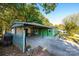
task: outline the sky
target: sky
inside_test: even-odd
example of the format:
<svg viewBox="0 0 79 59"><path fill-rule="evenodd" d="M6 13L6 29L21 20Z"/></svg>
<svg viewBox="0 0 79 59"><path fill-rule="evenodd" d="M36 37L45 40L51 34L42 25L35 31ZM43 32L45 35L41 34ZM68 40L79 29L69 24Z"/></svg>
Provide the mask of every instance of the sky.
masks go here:
<svg viewBox="0 0 79 59"><path fill-rule="evenodd" d="M79 13L79 3L61 3L57 4L57 7L55 9L55 10L48 14L45 14L41 9L42 14L47 18L48 18L49 21L53 24L62 24L63 19L68 16L70 15Z"/></svg>

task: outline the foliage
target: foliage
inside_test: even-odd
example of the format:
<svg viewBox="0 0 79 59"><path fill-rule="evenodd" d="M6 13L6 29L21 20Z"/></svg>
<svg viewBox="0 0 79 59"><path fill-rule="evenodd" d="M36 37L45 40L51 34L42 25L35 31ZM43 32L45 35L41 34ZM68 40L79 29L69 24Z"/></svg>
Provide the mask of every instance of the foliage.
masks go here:
<svg viewBox="0 0 79 59"><path fill-rule="evenodd" d="M34 22L42 24L49 25L50 24L48 20L48 19L45 18L40 12L40 10L36 3L27 4L21 3L16 3L12 4L6 3L7 4L4 3L0 4L0 19L2 23L2 25L0 25L1 26L5 26L1 28L7 27L5 28L9 29L12 27L10 26L13 22L18 21L22 21L20 22L25 21L30 22ZM42 7L43 7L46 14L49 13L55 9L56 5L57 4L51 3L53 4L49 4L43 3L45 4L38 4Z"/></svg>
<svg viewBox="0 0 79 59"><path fill-rule="evenodd" d="M43 7L43 9L47 14L54 10L56 6L56 4L55 3L51 4L53 3L41 3L43 4L39 4Z"/></svg>
<svg viewBox="0 0 79 59"><path fill-rule="evenodd" d="M57 29L61 30L65 30L64 25L63 24L59 24L54 26L58 28Z"/></svg>
<svg viewBox="0 0 79 59"><path fill-rule="evenodd" d="M76 14L69 16L64 19L64 23L65 29L69 34L76 33L78 33L79 31L79 15L78 17L79 14Z"/></svg>
<svg viewBox="0 0 79 59"><path fill-rule="evenodd" d="M67 33L64 35L62 35L66 38L65 39L76 42L77 43L79 43L79 14L74 14L69 16L65 18L64 18L63 22L64 22L65 29Z"/></svg>

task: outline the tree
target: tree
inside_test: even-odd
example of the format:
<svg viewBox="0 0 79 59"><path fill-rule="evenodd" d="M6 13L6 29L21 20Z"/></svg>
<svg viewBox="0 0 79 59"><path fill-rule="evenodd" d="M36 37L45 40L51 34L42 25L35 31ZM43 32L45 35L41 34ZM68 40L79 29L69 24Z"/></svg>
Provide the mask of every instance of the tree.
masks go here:
<svg viewBox="0 0 79 59"><path fill-rule="evenodd" d="M2 24L5 25L3 26L9 29L12 27L10 26L13 22L18 21L22 21L20 22L25 21L30 22L34 22L38 23L43 24L43 19L46 20L46 23L49 23L48 19L45 18L40 12L40 10L36 3L32 4L16 3L12 4L5 3L7 4L3 3L1 4L0 5L0 20L2 20ZM49 13L55 9L56 5L57 4L52 3L54 4L47 4L43 3L45 4L39 4L40 6L44 8L45 13ZM4 24L5 22L6 24L7 25ZM50 8L49 9L49 7L50 7ZM45 23L44 22L44 24L45 24Z"/></svg>
<svg viewBox="0 0 79 59"><path fill-rule="evenodd" d="M74 14L70 16L69 16L65 18L64 17L64 22L65 30L70 34L75 33L79 33L79 14Z"/></svg>
<svg viewBox="0 0 79 59"><path fill-rule="evenodd" d="M65 19L64 17L64 20L63 20L66 32L67 32L64 36L66 39L74 42L79 43L79 14L74 14L69 16L68 15Z"/></svg>
<svg viewBox="0 0 79 59"><path fill-rule="evenodd" d="M42 3L40 4L43 8L43 10L44 10L46 14L50 13L50 12L55 10L56 6L56 4L54 3Z"/></svg>

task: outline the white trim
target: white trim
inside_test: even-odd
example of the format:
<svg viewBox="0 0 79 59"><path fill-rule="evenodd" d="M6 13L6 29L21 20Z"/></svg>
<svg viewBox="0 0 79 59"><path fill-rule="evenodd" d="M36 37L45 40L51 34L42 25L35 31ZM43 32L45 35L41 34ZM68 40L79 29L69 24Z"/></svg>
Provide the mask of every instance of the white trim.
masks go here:
<svg viewBox="0 0 79 59"><path fill-rule="evenodd" d="M23 30L23 52L25 52L25 30Z"/></svg>

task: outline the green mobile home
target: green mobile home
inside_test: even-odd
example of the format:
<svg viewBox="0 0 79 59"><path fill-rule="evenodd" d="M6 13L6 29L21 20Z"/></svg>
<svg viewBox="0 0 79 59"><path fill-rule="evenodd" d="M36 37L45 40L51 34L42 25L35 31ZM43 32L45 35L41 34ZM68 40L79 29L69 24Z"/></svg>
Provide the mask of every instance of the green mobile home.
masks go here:
<svg viewBox="0 0 79 59"><path fill-rule="evenodd" d="M23 22L15 22L12 26L13 40L13 44L17 46L18 48L24 52L26 51L26 46L28 42L27 39L27 37L37 37L37 41L38 39L38 37L54 37L57 32L57 30L53 27L42 25L37 23Z"/></svg>

